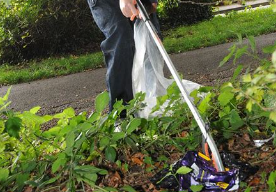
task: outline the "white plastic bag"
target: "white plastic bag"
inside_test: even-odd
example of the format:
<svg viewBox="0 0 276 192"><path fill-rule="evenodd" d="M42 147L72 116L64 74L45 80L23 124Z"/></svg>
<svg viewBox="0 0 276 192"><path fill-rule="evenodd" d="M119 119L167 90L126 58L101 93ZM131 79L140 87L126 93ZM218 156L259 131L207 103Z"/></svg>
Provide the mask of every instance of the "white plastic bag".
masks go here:
<svg viewBox="0 0 276 192"><path fill-rule="evenodd" d="M145 108L138 113L138 117L148 118L160 115L160 112L151 113L152 109L156 104L156 98L159 96L165 95L168 87L175 80L165 78L163 73L164 61L158 49L147 28L145 24L142 20L137 20L134 27L134 33L135 45L136 51L134 57L132 75L132 79L133 91L134 95L139 92L146 93L145 101L147 105ZM182 80L185 87L190 94L194 90L199 88L201 86L199 84L186 80Z"/></svg>

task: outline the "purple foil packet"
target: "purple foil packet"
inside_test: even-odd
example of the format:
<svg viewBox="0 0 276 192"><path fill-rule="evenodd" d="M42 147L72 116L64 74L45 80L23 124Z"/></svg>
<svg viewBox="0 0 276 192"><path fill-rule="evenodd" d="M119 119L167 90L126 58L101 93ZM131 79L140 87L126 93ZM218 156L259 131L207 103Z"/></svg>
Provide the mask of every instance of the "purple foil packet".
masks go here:
<svg viewBox="0 0 276 192"><path fill-rule="evenodd" d="M189 190L192 185L203 185L203 191L233 191L239 189L239 180L238 173L239 173L238 169L228 170L224 172L217 172L215 168L213 167L212 162L209 158L202 154L194 151L189 151L182 159L174 165L179 168L185 166L190 168L193 170L189 173L184 175L178 175L179 179L179 191L185 190Z"/></svg>
<svg viewBox="0 0 276 192"><path fill-rule="evenodd" d="M204 155L204 154L193 151L189 151L184 157L177 162L172 165L172 168L168 168L164 169L158 173L152 178L151 177L151 182L158 188L168 189L171 191L181 191L186 190L191 191L190 187L194 185L202 185L203 187L202 191L215 192L231 191L238 190L239 186L239 170L237 169L228 170L227 168L225 172L217 172L212 163L211 159ZM188 167L193 170L187 174L176 174L177 170L183 166Z"/></svg>

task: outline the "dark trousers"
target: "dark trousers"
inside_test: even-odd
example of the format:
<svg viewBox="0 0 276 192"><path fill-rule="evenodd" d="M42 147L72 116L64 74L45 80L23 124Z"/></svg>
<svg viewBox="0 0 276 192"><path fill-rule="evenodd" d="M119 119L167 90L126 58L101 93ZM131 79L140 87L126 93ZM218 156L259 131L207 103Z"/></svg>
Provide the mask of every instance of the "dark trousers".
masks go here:
<svg viewBox="0 0 276 192"><path fill-rule="evenodd" d="M132 72L133 60L135 49L134 41L133 36L133 27L128 18L124 17L122 13L119 6L119 0L87 0L92 13L94 19L99 28L104 34L106 39L101 43L101 48L104 55L105 61L107 68L106 78L107 86L109 92L110 98L110 112L113 108L113 104L118 100L123 100L124 104L133 99L132 84ZM153 21L159 30L158 23L156 15L153 17Z"/></svg>

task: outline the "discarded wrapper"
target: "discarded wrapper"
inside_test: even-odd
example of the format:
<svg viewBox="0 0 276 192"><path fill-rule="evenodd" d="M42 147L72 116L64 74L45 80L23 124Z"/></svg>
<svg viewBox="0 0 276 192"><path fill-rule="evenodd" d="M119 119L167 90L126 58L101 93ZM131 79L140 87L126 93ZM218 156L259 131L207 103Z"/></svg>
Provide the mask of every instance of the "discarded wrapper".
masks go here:
<svg viewBox="0 0 276 192"><path fill-rule="evenodd" d="M260 147L264 145L266 143L273 139L275 136L275 131L274 133L270 138L262 140L253 140L256 147Z"/></svg>
<svg viewBox="0 0 276 192"><path fill-rule="evenodd" d="M239 170L239 179L242 181L244 181L252 175L254 175L259 169L259 167L257 166L253 166L246 162L237 159L240 159L240 156L237 154L235 154L227 152L221 152L220 155L225 166L230 168L232 169L234 168Z"/></svg>
<svg viewBox="0 0 276 192"><path fill-rule="evenodd" d="M239 179L238 175L239 173L238 169L234 169L223 172L217 172L215 168L213 167L212 162L208 157L200 153L193 151L189 151L183 158L174 164L172 170L165 169L155 175L151 180L153 184L157 187L168 189L176 191L189 190L192 185L203 185L203 191L231 191L239 189ZM181 174L176 174L176 177L174 176L177 170L183 166L188 167L192 169L191 172L183 175Z"/></svg>

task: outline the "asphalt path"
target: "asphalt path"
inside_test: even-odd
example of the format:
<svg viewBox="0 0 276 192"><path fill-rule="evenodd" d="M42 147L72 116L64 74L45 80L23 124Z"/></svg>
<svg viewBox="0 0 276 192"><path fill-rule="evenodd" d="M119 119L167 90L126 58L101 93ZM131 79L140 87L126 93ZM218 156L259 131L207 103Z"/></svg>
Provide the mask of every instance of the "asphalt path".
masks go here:
<svg viewBox="0 0 276 192"><path fill-rule="evenodd" d="M13 85L9 99L12 103L8 108L18 111L28 110L36 106L41 106L40 114L53 114L59 112L68 107L73 107L77 112L90 111L94 108L94 100L97 95L106 89L105 78L106 69L103 68L98 69L70 75L60 77ZM230 62L226 63L222 68L217 68L220 62L229 52L228 50L234 43L227 43L219 45L200 49L178 54L171 55L171 58L177 70L184 75L184 78L206 85L216 85L232 77L233 71L236 67ZM255 38L259 55L262 58L269 58L270 55L262 53L261 49L266 46L271 45L276 41L276 33L264 35ZM242 56L239 60L238 64L250 65L257 65L256 61L246 56ZM7 86L0 87L0 96L4 95L9 87ZM166 68L165 71L166 76L171 75ZM249 44L246 40L243 44Z"/></svg>

